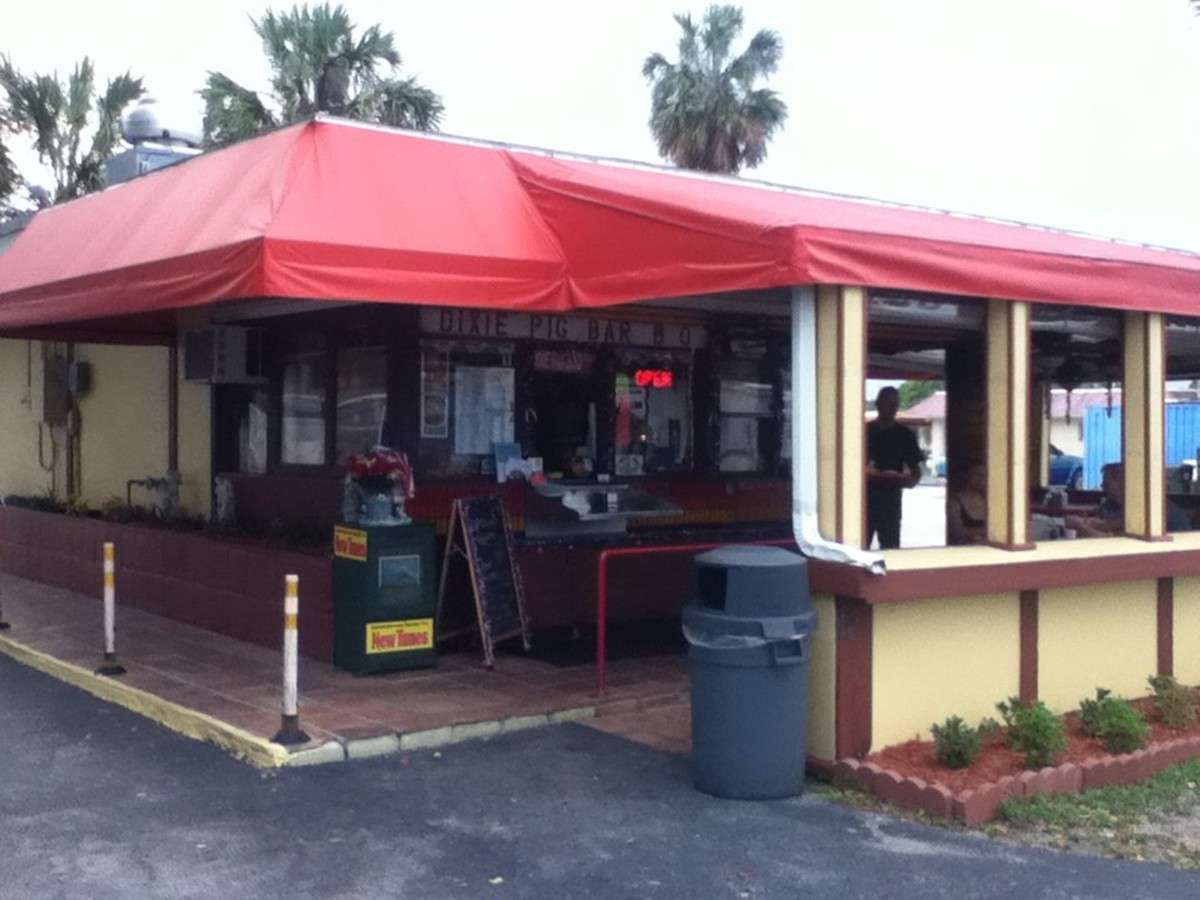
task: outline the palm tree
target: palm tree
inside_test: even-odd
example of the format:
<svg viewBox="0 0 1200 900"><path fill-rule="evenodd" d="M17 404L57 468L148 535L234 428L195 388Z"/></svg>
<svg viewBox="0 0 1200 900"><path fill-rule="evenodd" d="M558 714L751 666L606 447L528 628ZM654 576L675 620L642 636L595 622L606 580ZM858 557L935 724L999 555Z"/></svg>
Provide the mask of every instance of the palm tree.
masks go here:
<svg viewBox="0 0 1200 900"><path fill-rule="evenodd" d="M4 218L9 208L6 202L20 184L20 178L15 166L2 139L4 132L10 128L7 111L4 107L0 105L0 221Z"/></svg>
<svg viewBox="0 0 1200 900"><path fill-rule="evenodd" d="M732 46L744 28L741 8L729 5L708 7L699 26L688 14L673 16L683 32L678 45L678 62L672 63L659 53L650 54L643 65L643 75L653 84L650 126L661 155L680 167L725 173L736 173L744 166L753 168L765 159L768 142L787 117L787 107L775 91L755 87L755 83L776 70L782 55L782 40L774 30L759 30L741 54L731 58Z"/></svg>
<svg viewBox="0 0 1200 900"><path fill-rule="evenodd" d="M9 130L30 135L40 162L49 166L55 179L53 203L75 198L104 187L104 163L120 145L120 116L124 107L144 93L142 81L127 72L110 80L102 94L96 94L93 63L86 57L77 65L64 84L56 74L36 74L27 76L18 71L6 56L0 59L0 86L7 95L9 106L7 117ZM85 152L84 147L85 132L95 123Z"/></svg>
<svg viewBox="0 0 1200 900"><path fill-rule="evenodd" d="M268 9L261 19L250 21L262 41L272 72L272 93L268 101L219 72L210 72L201 94L205 103L204 131L206 144L223 145L247 138L263 130L326 112L341 116L426 131L436 130L444 109L439 96L413 79L396 77L401 60L392 35L373 25L356 38L355 28L343 6L298 6L280 14Z"/></svg>

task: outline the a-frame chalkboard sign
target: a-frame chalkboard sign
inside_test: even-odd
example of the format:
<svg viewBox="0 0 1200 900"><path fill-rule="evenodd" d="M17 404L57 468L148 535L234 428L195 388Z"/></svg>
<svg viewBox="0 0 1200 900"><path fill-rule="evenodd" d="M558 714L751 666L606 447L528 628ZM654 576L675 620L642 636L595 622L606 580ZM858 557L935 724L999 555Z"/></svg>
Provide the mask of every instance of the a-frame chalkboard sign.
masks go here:
<svg viewBox="0 0 1200 900"><path fill-rule="evenodd" d="M526 652L531 649L531 632L528 618L525 612L523 584L513 551L512 534L502 500L496 496L455 499L452 507L438 596L435 631L440 642L471 631L478 627L486 666L491 669L495 663L494 649L495 643L520 635ZM447 578L452 566L460 559L466 559L474 598L475 616L464 615L465 610L447 608Z"/></svg>

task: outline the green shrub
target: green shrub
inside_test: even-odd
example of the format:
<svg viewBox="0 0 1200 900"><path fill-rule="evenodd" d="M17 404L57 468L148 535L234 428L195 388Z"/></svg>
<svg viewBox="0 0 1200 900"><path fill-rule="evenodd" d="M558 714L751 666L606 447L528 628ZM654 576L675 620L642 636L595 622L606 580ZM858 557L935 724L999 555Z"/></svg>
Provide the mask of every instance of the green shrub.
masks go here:
<svg viewBox="0 0 1200 900"><path fill-rule="evenodd" d="M1094 737L1099 736L1098 726L1101 704L1111 695L1111 691L1105 688L1096 688L1096 699L1084 699L1080 701L1079 708L1082 732L1086 735Z"/></svg>
<svg viewBox="0 0 1200 900"><path fill-rule="evenodd" d="M1101 739L1109 753L1129 753L1142 748L1147 744L1150 736L1150 729L1139 711L1127 701L1106 691L1101 695L1098 690L1098 700L1083 702L1089 704L1088 715L1090 731L1086 732ZM1083 712L1081 702L1081 717Z"/></svg>
<svg viewBox="0 0 1200 900"><path fill-rule="evenodd" d="M17 507L39 511L61 513L66 511L66 503L58 498L52 491L48 490L41 494L33 495L22 495L10 494L3 497L2 505Z"/></svg>
<svg viewBox="0 0 1200 900"><path fill-rule="evenodd" d="M1191 688L1182 685L1169 675L1149 676L1148 682L1154 693L1154 701L1155 707L1163 723L1172 728L1186 728L1196 720L1195 696Z"/></svg>
<svg viewBox="0 0 1200 900"><path fill-rule="evenodd" d="M935 753L939 761L949 768L956 769L968 767L979 755L982 744L982 728L974 728L968 725L959 716L950 716L941 725L933 724L931 730L935 744Z"/></svg>
<svg viewBox="0 0 1200 900"><path fill-rule="evenodd" d="M1024 755L1027 768L1040 768L1054 764L1060 754L1067 749L1068 743L1062 719L1056 715L1041 701L1026 703L1015 697L1010 697L1008 701L996 704L1009 729L1008 741L1011 748Z"/></svg>
<svg viewBox="0 0 1200 900"><path fill-rule="evenodd" d="M985 717L980 722L978 729L981 737L985 739L998 731L1001 727L999 722L993 718L989 717Z"/></svg>

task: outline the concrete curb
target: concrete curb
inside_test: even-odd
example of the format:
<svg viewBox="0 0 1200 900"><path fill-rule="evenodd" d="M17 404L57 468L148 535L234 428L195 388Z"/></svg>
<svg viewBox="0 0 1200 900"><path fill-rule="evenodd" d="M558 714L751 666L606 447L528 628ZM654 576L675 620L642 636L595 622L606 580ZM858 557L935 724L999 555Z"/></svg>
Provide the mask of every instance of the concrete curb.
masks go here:
<svg viewBox="0 0 1200 900"><path fill-rule="evenodd" d="M213 744L239 758L261 768L275 768L287 764L289 755L285 748L206 714L184 707L141 689L130 686L35 650L5 636L0 636L0 651L21 663L81 689L103 700L113 703L152 720L186 737Z"/></svg>
<svg viewBox="0 0 1200 900"><path fill-rule="evenodd" d="M332 740L291 750L207 714L194 710L26 646L5 636L0 636L0 651L19 662L140 715L189 738L213 744L237 758L261 768L299 767L327 764L413 751L430 750L467 741L489 739L501 734L560 723L585 721L597 715L597 707L578 707L548 713L450 725L416 732L378 734L350 739Z"/></svg>
<svg viewBox="0 0 1200 900"><path fill-rule="evenodd" d="M353 760L393 754L401 750L401 742L400 737L393 733L361 738L347 741L345 745L346 758Z"/></svg>
<svg viewBox="0 0 1200 900"><path fill-rule="evenodd" d="M283 765L287 767L299 767L342 762L347 759L347 749L339 741L332 740L312 747L302 747L289 753Z"/></svg>

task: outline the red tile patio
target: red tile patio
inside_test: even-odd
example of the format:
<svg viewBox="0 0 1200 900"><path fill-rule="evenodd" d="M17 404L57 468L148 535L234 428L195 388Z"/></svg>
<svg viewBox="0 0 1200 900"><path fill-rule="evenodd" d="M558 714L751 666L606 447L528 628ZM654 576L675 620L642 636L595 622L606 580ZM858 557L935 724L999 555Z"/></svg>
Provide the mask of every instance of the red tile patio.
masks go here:
<svg viewBox="0 0 1200 900"><path fill-rule="evenodd" d="M592 665L559 667L514 653L501 653L492 672L481 667L478 654L460 652L442 655L436 668L358 677L311 659L301 659L301 722L314 741L349 740L368 736L411 733L449 726L592 708L596 717L584 723L670 752L687 753L690 729L685 659L677 655L610 661L608 694L597 698ZM128 672L121 681L269 739L279 727L281 653L121 605L117 609L118 655ZM89 669L99 664L102 635L102 604L94 598L0 573L0 596L4 617L13 627L4 636L55 658Z"/></svg>

